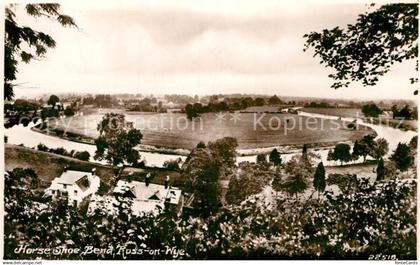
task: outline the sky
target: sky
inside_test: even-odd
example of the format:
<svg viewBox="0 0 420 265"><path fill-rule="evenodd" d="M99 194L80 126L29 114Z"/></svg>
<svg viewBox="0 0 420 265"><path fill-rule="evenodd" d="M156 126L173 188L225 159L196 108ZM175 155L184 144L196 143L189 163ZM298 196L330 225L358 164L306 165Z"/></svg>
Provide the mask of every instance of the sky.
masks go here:
<svg viewBox="0 0 420 265"><path fill-rule="evenodd" d="M151 1L127 1L110 1L105 4L76 2L62 4L62 12L73 17L80 28L63 28L57 23L44 18L30 18L18 7L18 22L49 34L57 41L57 47L48 51L45 58L27 64L19 63L17 81L20 85L15 90L17 97L51 93L106 93L181 94L201 95L225 93L274 94L281 96L294 96L340 98L400 98L413 99L414 88L409 82L409 78L415 76L413 61L397 64L374 87L366 87L354 82L349 88L331 89L332 80L327 77L332 71L319 64L319 58L313 58L313 51L303 52L304 42L303 35L312 31L318 31L355 22L359 14L367 10L367 5L362 3L306 1L301 1L297 4L290 1L223 1L211 0Z"/></svg>

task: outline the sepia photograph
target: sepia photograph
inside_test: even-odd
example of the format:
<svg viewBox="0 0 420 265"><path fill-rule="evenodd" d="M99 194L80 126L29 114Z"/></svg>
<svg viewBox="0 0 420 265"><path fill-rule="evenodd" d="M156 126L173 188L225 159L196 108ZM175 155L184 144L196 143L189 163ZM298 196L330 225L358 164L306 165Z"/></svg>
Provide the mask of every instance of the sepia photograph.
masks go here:
<svg viewBox="0 0 420 265"><path fill-rule="evenodd" d="M418 50L418 1L301 1L215 0L63 1L49 2L7 2L3 4L4 53L3 126L3 193L1 250L3 262L31 261L96 260L370 260L393 261L397 264L417 264Z"/></svg>

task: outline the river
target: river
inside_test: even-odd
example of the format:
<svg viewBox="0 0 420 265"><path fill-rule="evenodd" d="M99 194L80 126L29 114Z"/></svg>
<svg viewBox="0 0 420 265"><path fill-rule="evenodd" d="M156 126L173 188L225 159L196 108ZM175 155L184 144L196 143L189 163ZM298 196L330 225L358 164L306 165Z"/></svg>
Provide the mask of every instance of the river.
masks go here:
<svg viewBox="0 0 420 265"><path fill-rule="evenodd" d="M5 129L5 134L8 138L8 143L18 145L22 144L27 147L36 148L39 143L42 143L50 148L57 148L62 147L69 151L73 150L78 151L87 151L90 153L92 162L105 163L104 161L97 161L93 159L96 147L93 145L75 142L57 137L48 135L34 131L30 129L35 124L29 124L28 126L18 125L8 129ZM383 125L378 125L367 123L358 118L357 123L371 128L376 131L378 138L385 138L389 144L389 151L388 156L396 148L399 142L409 142L413 136L417 135L417 132L413 131L404 131ZM144 159L147 166L151 166L162 167L163 163L168 160L173 160L179 158L184 162L187 156L169 154L165 154L149 152L140 152L142 159ZM310 151L315 153L321 157L315 161L317 162L322 161L326 165L338 165L338 162L331 161L327 161L328 149L310 149ZM302 116L336 120L340 117L299 111L298 114ZM245 156L237 156L237 164L244 161L255 162L256 160L256 155L249 155ZM281 155L283 162L290 160L298 151ZM341 120L352 122L355 118L341 118ZM362 162L362 158L358 160L351 163L358 163ZM239 150L240 152L246 150Z"/></svg>

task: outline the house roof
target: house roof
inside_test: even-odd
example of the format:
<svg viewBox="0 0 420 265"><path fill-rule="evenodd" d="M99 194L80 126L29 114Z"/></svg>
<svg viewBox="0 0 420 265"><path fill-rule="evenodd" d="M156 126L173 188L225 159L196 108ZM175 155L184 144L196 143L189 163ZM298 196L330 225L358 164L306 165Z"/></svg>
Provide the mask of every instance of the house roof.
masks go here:
<svg viewBox="0 0 420 265"><path fill-rule="evenodd" d="M88 178L89 177L85 175L85 176L81 178L75 182L83 192L87 190L90 186L90 182Z"/></svg>
<svg viewBox="0 0 420 265"><path fill-rule="evenodd" d="M175 204L178 203L181 194L181 190L177 188L171 187L165 189L165 185L152 184L151 182L148 186L143 182L134 181L130 182L119 180L114 190L115 193L123 194L128 191L129 191L134 195L136 200L145 201L150 201L148 200L157 201L161 201L166 199L166 198L170 199L170 202Z"/></svg>
<svg viewBox="0 0 420 265"><path fill-rule="evenodd" d="M64 172L63 172L61 176L57 179L57 183L70 185L74 184L85 176L89 177L93 176L91 172L76 171L72 170L68 170Z"/></svg>

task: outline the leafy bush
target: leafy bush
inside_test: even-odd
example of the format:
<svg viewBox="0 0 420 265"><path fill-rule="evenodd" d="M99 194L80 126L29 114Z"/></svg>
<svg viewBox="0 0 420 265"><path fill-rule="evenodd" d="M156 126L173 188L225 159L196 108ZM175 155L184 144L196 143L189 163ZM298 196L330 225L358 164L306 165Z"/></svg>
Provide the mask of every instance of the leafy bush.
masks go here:
<svg viewBox="0 0 420 265"><path fill-rule="evenodd" d="M64 114L66 117L70 117L75 115L75 113L73 109L69 107L68 107L64 110Z"/></svg>
<svg viewBox="0 0 420 265"><path fill-rule="evenodd" d="M180 161L178 159L176 160L170 160L166 161L163 163L163 167L169 170L178 171L180 170L180 166L179 165Z"/></svg>
<svg viewBox="0 0 420 265"><path fill-rule="evenodd" d="M39 143L37 147L38 150L48 152L49 150L49 148L43 144L41 143Z"/></svg>
<svg viewBox="0 0 420 265"><path fill-rule="evenodd" d="M81 151L83 152L75 152L73 156L73 157L78 159L81 160L85 161L89 161L90 157L90 156L89 152L85 151Z"/></svg>
<svg viewBox="0 0 420 265"><path fill-rule="evenodd" d="M107 184L105 182L101 181L100 184L100 185L97 192L98 195L104 195L108 193L110 191L111 187Z"/></svg>

